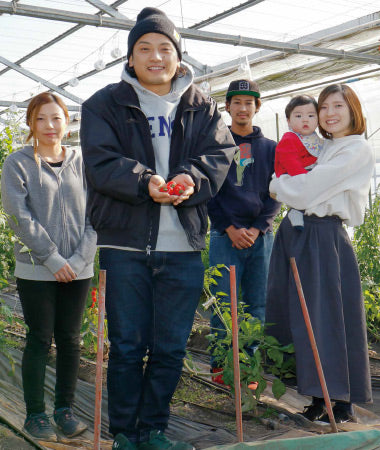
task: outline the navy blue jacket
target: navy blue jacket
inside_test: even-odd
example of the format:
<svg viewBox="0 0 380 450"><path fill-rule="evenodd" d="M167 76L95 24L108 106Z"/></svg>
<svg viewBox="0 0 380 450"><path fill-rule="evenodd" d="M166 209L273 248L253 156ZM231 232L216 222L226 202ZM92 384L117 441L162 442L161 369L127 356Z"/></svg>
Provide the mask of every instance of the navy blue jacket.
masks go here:
<svg viewBox="0 0 380 450"><path fill-rule="evenodd" d="M93 228L98 232L98 245L112 245L130 247L144 250L150 248L155 249L158 233L160 209L160 204L153 201L149 194L148 185L150 178L155 172L155 161L149 123L141 109L134 89L125 81L109 85L97 92L82 105L81 132L81 142L88 184L88 212ZM207 202L217 193L224 181L236 149L232 136L223 121L214 101L204 96L198 88L192 85L182 96L177 109L172 131L169 164L169 180L181 173L190 174L195 184L195 192L190 198L176 207L181 224L185 231L190 245L196 250L204 249L208 224L207 217Z"/></svg>
<svg viewBox="0 0 380 450"><path fill-rule="evenodd" d="M254 126L251 134L243 137L232 133L234 139L240 150L235 156L224 184L218 193L208 204L208 212L212 228L222 233L232 224L237 228L247 228L254 227L265 233L272 230L272 223L280 208L281 204L272 199L269 195L269 185L274 170L275 148L277 143L264 137L259 127Z"/></svg>

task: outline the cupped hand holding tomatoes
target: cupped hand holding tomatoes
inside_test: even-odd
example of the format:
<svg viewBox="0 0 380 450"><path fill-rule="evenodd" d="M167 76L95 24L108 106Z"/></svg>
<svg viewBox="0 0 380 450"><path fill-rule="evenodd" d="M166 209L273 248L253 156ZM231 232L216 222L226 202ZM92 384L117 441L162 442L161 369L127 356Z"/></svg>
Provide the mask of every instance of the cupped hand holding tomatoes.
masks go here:
<svg viewBox="0 0 380 450"><path fill-rule="evenodd" d="M152 175L149 182L148 186L149 194L154 201L163 204L170 204L174 202L175 197L171 196L168 192L168 190L163 190L162 188L166 187L166 183L163 177L159 175Z"/></svg>
<svg viewBox="0 0 380 450"><path fill-rule="evenodd" d="M183 173L176 176L171 180L177 184L175 185L180 185L183 187L184 191L174 200L173 205L177 205L186 200L194 193L194 187L195 185L193 180L191 176Z"/></svg>
<svg viewBox="0 0 380 450"><path fill-rule="evenodd" d="M169 195L174 196L172 195L178 196L182 195L184 193L185 189L182 185L178 183L179 184L176 183L172 180L165 185L160 188L160 192L167 192Z"/></svg>
<svg viewBox="0 0 380 450"><path fill-rule="evenodd" d="M148 187L150 195L154 201L161 203L173 203L173 205L177 205L190 197L194 191L194 183L191 177L186 174L179 174L166 184L165 181L160 175L153 175L150 180Z"/></svg>

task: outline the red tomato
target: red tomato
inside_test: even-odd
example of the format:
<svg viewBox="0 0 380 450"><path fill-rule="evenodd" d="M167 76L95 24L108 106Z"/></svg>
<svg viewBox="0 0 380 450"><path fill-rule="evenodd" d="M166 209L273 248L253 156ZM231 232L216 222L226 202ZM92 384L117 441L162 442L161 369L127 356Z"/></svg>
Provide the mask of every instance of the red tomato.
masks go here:
<svg viewBox="0 0 380 450"><path fill-rule="evenodd" d="M167 184L168 192L170 195L174 195L174 189L176 185L176 182L172 180L173 181L168 182Z"/></svg>
<svg viewBox="0 0 380 450"><path fill-rule="evenodd" d="M175 195L180 196L185 190L184 186L180 184L176 184L176 185L173 190L173 195Z"/></svg>

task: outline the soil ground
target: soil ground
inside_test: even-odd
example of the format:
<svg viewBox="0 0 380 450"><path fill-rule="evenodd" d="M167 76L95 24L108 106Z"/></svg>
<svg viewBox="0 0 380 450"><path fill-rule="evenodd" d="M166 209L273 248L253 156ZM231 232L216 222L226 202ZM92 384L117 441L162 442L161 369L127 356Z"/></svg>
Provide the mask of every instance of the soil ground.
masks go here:
<svg viewBox="0 0 380 450"><path fill-rule="evenodd" d="M231 443L234 442L234 436L236 432L235 409L233 400L227 389L220 388L205 380L201 380L184 373L178 386L172 401L171 410L174 414L200 423L204 423L217 428L221 428L231 433ZM277 437L298 437L310 435L313 430L306 427L304 423L296 422L291 416L287 416L263 405L259 404L256 411L244 414L243 423L244 440L247 442L268 439L273 439ZM371 344L371 371L374 383L374 404L365 407L380 415L380 344ZM27 450L35 448L7 426L0 424L0 450ZM195 323L189 345L203 356L204 361L208 361L205 351L208 345L205 336L208 332L208 321L198 316ZM94 384L95 374L95 363L82 357L79 378ZM10 341L12 345L22 350L24 343L24 329L17 324L9 328ZM54 347L51 352L50 364L54 366L55 358ZM106 373L102 379L106 381Z"/></svg>
<svg viewBox="0 0 380 450"><path fill-rule="evenodd" d="M21 437L18 436L13 430L8 427L4 425L0 424L0 450L34 450L35 446L32 445Z"/></svg>

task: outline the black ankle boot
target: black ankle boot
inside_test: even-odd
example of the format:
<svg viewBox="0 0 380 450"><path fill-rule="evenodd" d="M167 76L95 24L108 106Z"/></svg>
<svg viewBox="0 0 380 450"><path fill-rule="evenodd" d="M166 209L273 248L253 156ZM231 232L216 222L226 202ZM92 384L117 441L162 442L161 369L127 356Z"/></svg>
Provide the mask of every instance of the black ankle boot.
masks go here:
<svg viewBox="0 0 380 450"><path fill-rule="evenodd" d="M353 409L352 405L353 404L349 402L337 401L336 402L333 408L332 408L334 416L336 423L355 422ZM328 423L329 422L329 418L327 413L320 418L320 420Z"/></svg>
<svg viewBox="0 0 380 450"><path fill-rule="evenodd" d="M325 412L325 404L324 399L316 397L313 397L311 405L305 406L304 411L300 414L302 415L307 419L311 421L314 421L319 419Z"/></svg>

